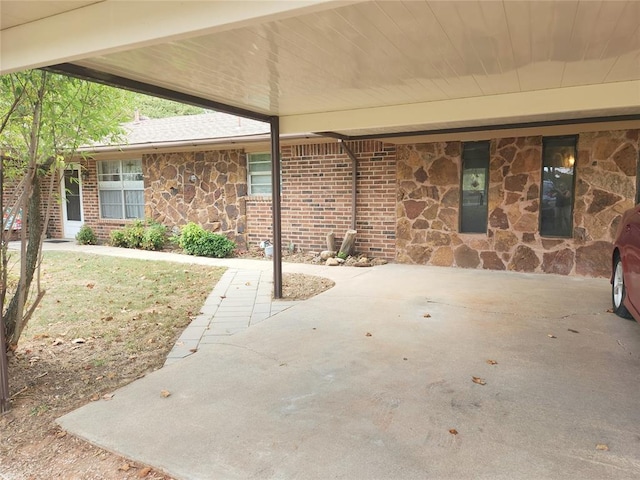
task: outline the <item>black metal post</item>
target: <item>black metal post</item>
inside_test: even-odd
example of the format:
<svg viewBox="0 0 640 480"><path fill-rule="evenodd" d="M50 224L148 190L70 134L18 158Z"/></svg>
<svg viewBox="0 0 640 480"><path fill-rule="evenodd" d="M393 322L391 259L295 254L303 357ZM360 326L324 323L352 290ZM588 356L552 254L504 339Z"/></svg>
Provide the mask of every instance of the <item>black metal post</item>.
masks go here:
<svg viewBox="0 0 640 480"><path fill-rule="evenodd" d="M348 155L352 162L352 210L351 229L356 231L357 207L357 180L358 164L357 159L355 155L345 142L344 140L340 139L340 143L343 149Z"/></svg>
<svg viewBox="0 0 640 480"><path fill-rule="evenodd" d="M281 227L281 197L280 186L281 180L280 169L281 159L280 161L279 117L270 117L271 135L272 182L272 209L273 243L273 259L274 281L274 298L278 299L282 297L282 250Z"/></svg>
<svg viewBox="0 0 640 480"><path fill-rule="evenodd" d="M7 347L5 338L4 311L4 304L0 301L0 414L8 412L10 408L10 396L8 376L8 366ZM0 154L0 210L4 214L3 189L4 157ZM2 231L0 231L0 248L4 250L7 246L3 244L5 240L4 227L4 217L2 223ZM0 268L5 268L3 255L0 251L0 261L2 264ZM1 297L4 298L4 293Z"/></svg>

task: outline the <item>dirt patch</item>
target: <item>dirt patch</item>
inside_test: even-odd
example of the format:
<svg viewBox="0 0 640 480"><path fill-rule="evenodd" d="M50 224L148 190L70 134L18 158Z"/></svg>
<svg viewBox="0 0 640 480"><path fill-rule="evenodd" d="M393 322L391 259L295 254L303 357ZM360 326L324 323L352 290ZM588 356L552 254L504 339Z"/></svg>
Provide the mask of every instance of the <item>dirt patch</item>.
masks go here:
<svg viewBox="0 0 640 480"><path fill-rule="evenodd" d="M144 478L170 480L168 476L100 449L67 434L56 425L55 419L91 401L98 401L115 390L161 367L179 335L195 316L224 270L210 267L141 261L59 252L45 254L43 281L47 294L24 334L17 350L10 354L9 362L12 411L0 417L0 478L12 480L52 479L107 480ZM283 297L288 300L306 299L330 288L334 283L324 278L299 274L284 274L283 279Z"/></svg>

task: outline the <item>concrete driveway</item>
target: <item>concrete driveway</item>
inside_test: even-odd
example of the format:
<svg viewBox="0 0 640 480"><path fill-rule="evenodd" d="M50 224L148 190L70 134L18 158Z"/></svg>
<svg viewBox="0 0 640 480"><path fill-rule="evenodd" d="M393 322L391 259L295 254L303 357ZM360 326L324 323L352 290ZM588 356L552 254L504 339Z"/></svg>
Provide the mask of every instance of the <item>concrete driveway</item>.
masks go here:
<svg viewBox="0 0 640 480"><path fill-rule="evenodd" d="M118 390L112 400L92 403L59 419L61 425L70 432L127 457L154 466L180 479L520 479L607 479L640 478L640 325L606 312L610 305L608 280L399 265L361 269L356 277L342 279L333 289L293 307L217 345L202 345L197 353ZM487 384L473 383L472 377L481 377ZM172 392L164 399L161 390Z"/></svg>

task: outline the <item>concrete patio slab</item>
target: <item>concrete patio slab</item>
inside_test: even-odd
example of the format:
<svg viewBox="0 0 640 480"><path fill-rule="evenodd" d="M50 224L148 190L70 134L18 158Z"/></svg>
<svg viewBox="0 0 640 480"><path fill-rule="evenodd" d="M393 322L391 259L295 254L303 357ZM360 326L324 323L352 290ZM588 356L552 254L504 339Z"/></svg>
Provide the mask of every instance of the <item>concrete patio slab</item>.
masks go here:
<svg viewBox="0 0 640 480"><path fill-rule="evenodd" d="M59 419L62 428L97 445L158 468L179 479L289 478L468 479L564 479L639 478L640 470L640 325L609 314L609 285L605 279L597 279L396 265L365 269L340 268L344 275L333 289L287 309L239 333L200 344L199 351L115 392L112 400L91 403ZM168 399L161 396L162 389L172 392ZM481 378L486 384L473 383L473 377ZM356 270L358 274L349 278L346 272Z"/></svg>

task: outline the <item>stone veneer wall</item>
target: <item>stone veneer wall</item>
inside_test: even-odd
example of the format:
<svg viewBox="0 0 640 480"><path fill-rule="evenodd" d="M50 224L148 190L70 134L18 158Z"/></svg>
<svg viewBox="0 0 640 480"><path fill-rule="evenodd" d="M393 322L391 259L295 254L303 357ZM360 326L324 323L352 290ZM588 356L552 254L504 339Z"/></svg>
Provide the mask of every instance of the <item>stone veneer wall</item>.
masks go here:
<svg viewBox="0 0 640 480"><path fill-rule="evenodd" d="M351 228L352 174L351 160L339 143L283 146L281 150L282 172L282 238L284 248L291 243L305 250L326 250L326 234L334 231L338 244L347 229ZM356 219L357 238L355 247L358 252L377 257L393 259L395 252L395 147L374 141L348 142L358 161ZM248 196L247 201L247 215L249 244L254 245L263 240L272 238L271 227L271 197Z"/></svg>
<svg viewBox="0 0 640 480"><path fill-rule="evenodd" d="M171 228L182 226L189 222L194 222L213 232L221 233L236 242L239 248L246 249L246 217L245 198L247 191L246 156L242 151L236 150L191 152L181 153L164 153L144 155L142 159L145 185L145 215Z"/></svg>
<svg viewBox="0 0 640 480"><path fill-rule="evenodd" d="M496 139L491 141L488 230L486 234L458 234L458 224L460 189L461 142L420 144L398 147L397 258L398 262L472 268L596 276L609 276L611 243L622 212L634 205L638 152L638 130L579 134L576 177L573 239L541 238L538 231L542 152L542 136Z"/></svg>

